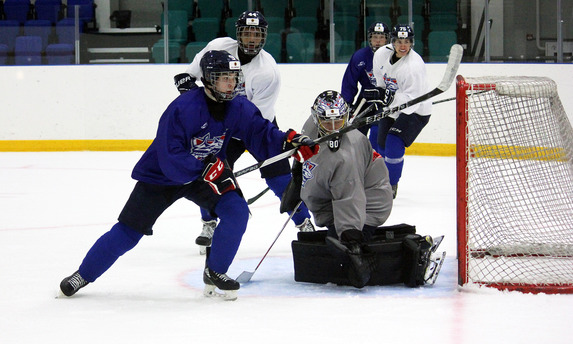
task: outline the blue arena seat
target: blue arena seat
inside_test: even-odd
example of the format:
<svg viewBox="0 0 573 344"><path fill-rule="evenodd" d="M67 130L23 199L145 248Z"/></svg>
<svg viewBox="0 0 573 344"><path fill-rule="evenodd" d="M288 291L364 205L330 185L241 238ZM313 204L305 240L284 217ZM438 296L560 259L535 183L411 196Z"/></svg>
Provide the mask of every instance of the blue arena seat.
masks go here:
<svg viewBox="0 0 573 344"><path fill-rule="evenodd" d="M67 18L75 18L75 10L76 6L79 6L78 17L82 22L85 25L89 23L94 23L95 27L95 10L96 4L95 6L94 0L67 0L67 12L66 14Z"/></svg>
<svg viewBox="0 0 573 344"><path fill-rule="evenodd" d="M50 20L27 20L24 25L23 32L25 36L38 36L42 38L42 51L46 48L49 43L49 40L52 33L52 26Z"/></svg>
<svg viewBox="0 0 573 344"><path fill-rule="evenodd" d="M70 44L55 43L57 44L51 44L47 46L45 51L46 59L47 64L52 65L68 65L74 63L74 46Z"/></svg>
<svg viewBox="0 0 573 344"><path fill-rule="evenodd" d="M41 37L37 36L18 36L15 41L15 65L42 65L42 41Z"/></svg>
<svg viewBox="0 0 573 344"><path fill-rule="evenodd" d="M20 23L16 20L0 20L0 44L3 44L7 46L9 52L13 52L14 50L15 41L16 37L20 35Z"/></svg>
<svg viewBox="0 0 573 344"><path fill-rule="evenodd" d="M56 23L56 27L55 29L58 43L72 44L73 46L75 43L75 18L64 18ZM83 25L79 24L79 32L81 33L83 29Z"/></svg>
<svg viewBox="0 0 573 344"><path fill-rule="evenodd" d="M5 44L0 44L0 65L6 65L8 60L8 46Z"/></svg>
<svg viewBox="0 0 573 344"><path fill-rule="evenodd" d="M61 0L36 0L34 4L35 11L36 15L36 19L41 20L49 20L52 25L55 25L59 20L63 18L63 5Z"/></svg>
<svg viewBox="0 0 573 344"><path fill-rule="evenodd" d="M4 14L6 20L14 20L18 21L21 26L26 21L33 18L32 4L31 4L30 0L4 0Z"/></svg>

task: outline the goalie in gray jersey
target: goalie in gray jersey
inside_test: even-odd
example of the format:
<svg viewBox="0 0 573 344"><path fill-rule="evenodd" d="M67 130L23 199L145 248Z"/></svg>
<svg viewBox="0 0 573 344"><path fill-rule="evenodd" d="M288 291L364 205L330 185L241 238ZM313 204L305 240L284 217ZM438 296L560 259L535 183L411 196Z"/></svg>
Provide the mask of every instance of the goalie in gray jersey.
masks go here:
<svg viewBox="0 0 573 344"><path fill-rule="evenodd" d="M393 202L392 191L389 181L388 171L383 158L372 148L368 139L357 130L352 130L322 144L320 153L305 162L302 167L301 198L313 214L316 225L329 228L330 235L335 235L344 242L347 231L359 233L350 234L361 239L364 230L364 239L368 239L372 231L386 221L390 214ZM317 97L311 109L312 114L303 127L303 133L313 139L336 132L348 125L349 107L337 91L324 91Z"/></svg>
<svg viewBox="0 0 573 344"><path fill-rule="evenodd" d="M322 143L320 153L300 165L293 167L293 180L300 180L300 198L312 213L317 226L328 228L328 240L348 255L352 264L348 277L352 285L361 288L369 281L372 267L367 258L369 252L364 252L365 243L369 240L376 228L384 223L390 215L393 203L393 195L389 179L388 171L383 158L373 149L367 137L355 129ZM348 124L350 108L338 92L329 90L321 93L316 99L311 109L311 116L304 125L302 132L313 139L337 132Z"/></svg>

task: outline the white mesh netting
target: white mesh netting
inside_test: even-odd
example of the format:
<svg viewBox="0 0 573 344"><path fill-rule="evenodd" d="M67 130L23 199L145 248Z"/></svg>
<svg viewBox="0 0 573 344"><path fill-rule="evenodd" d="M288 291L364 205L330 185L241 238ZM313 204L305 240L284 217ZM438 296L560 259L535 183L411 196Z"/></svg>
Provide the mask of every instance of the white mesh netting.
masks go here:
<svg viewBox="0 0 573 344"><path fill-rule="evenodd" d="M526 77L485 77L481 78L465 78L470 87L466 93L468 98L467 115L467 236L468 282L479 283L573 285L573 130L558 96L556 83L548 78ZM494 84L496 90L483 91L483 84Z"/></svg>

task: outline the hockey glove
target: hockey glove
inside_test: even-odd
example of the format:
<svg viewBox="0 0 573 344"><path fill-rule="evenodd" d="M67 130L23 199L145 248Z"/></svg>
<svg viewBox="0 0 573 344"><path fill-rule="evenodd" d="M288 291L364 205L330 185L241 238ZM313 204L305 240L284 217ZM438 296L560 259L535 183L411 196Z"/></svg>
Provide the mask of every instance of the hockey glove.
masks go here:
<svg viewBox="0 0 573 344"><path fill-rule="evenodd" d="M291 171L292 177L289 183L283 193L281 198L280 209L280 213L288 212L292 212L295 208L301 199L300 195L302 183L302 163L295 161Z"/></svg>
<svg viewBox="0 0 573 344"><path fill-rule="evenodd" d="M203 171L202 176L204 180L212 189L214 193L221 195L229 191L237 189L237 185L234 178L233 172L225 166L224 162L218 158L213 156L206 158L205 167Z"/></svg>
<svg viewBox="0 0 573 344"><path fill-rule="evenodd" d="M382 108L390 105L393 101L395 92L386 87L386 89L378 87L374 89L366 89L363 93L363 97L368 100L368 102L375 105L375 110L378 110Z"/></svg>
<svg viewBox="0 0 573 344"><path fill-rule="evenodd" d="M302 162L310 158L315 155L319 152L320 146L312 140L307 136L299 134L295 131L293 129L289 129L286 133L285 140L283 144L283 150L286 151L293 148L297 148L296 152L292 155L297 161Z"/></svg>
<svg viewBox="0 0 573 344"><path fill-rule="evenodd" d="M181 94L185 93L190 90L194 88L198 87L195 82L196 78L193 77L187 73L182 73L175 76L174 77L174 81L175 85L180 93Z"/></svg>

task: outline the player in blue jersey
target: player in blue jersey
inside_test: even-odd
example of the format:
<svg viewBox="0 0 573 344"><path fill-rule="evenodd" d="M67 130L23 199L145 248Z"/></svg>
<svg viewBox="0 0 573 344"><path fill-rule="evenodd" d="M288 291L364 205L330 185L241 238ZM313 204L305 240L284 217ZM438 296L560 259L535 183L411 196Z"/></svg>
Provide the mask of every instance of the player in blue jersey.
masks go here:
<svg viewBox="0 0 573 344"><path fill-rule="evenodd" d="M205 296L215 295L215 288L219 288L228 299L234 299L240 286L238 282L228 277L226 273L235 256L246 228L249 215L247 203L243 198L231 170L225 163L227 145L232 137L240 138L252 154L262 161L289 149L298 148L294 157L302 161L317 153L319 146L307 137L290 130L284 133L261 115L259 109L244 97L235 97L242 77L240 62L226 51L208 51L201 60L203 87L197 87L176 98L167 108L160 119L156 136L152 143L135 166L132 175L137 182L115 225L95 242L76 272L62 281L60 287L62 294L72 296L81 288L97 279L122 255L133 248L144 235L151 235L153 226L158 217L178 199L185 198L206 209L220 220L214 235L211 248L207 255L203 278L205 285Z"/></svg>
<svg viewBox="0 0 573 344"><path fill-rule="evenodd" d="M227 37L220 37L209 42L204 49L197 53L185 73L178 74L174 78L177 89L182 93L194 88L202 76L200 61L205 52L212 50L225 50L240 60L244 78L243 82L239 87L239 95L245 96L259 108L263 117L277 125L275 107L280 91L281 82L278 67L273 57L264 48L267 37L268 23L263 15L257 11L244 11L235 22L237 40ZM260 169L261 176L276 196L281 198L286 187L291 179L290 165L286 159ZM197 237L196 242L201 248L200 253L204 253L204 247L210 246L214 229L217 223L217 218L210 215L205 209L201 209L203 226L201 234ZM292 220L300 231L314 231L308 210L303 203L297 212L293 215ZM231 169L245 150L245 146L242 141L236 138L232 138L227 148L227 158Z"/></svg>
<svg viewBox="0 0 573 344"><path fill-rule="evenodd" d="M374 22L368 27L367 36L369 46L359 49L353 54L343 77L341 89L341 94L347 104L357 104L366 96L367 100L372 100L365 90L373 89L376 85L376 80L373 71L373 61L374 53L381 47L385 45L389 42L389 28L384 22ZM377 143L378 126L373 124L370 128L370 133L369 137L372 147L377 151L379 151ZM369 127L364 127L360 129L366 134ZM361 88L359 93L358 85L359 83Z"/></svg>

